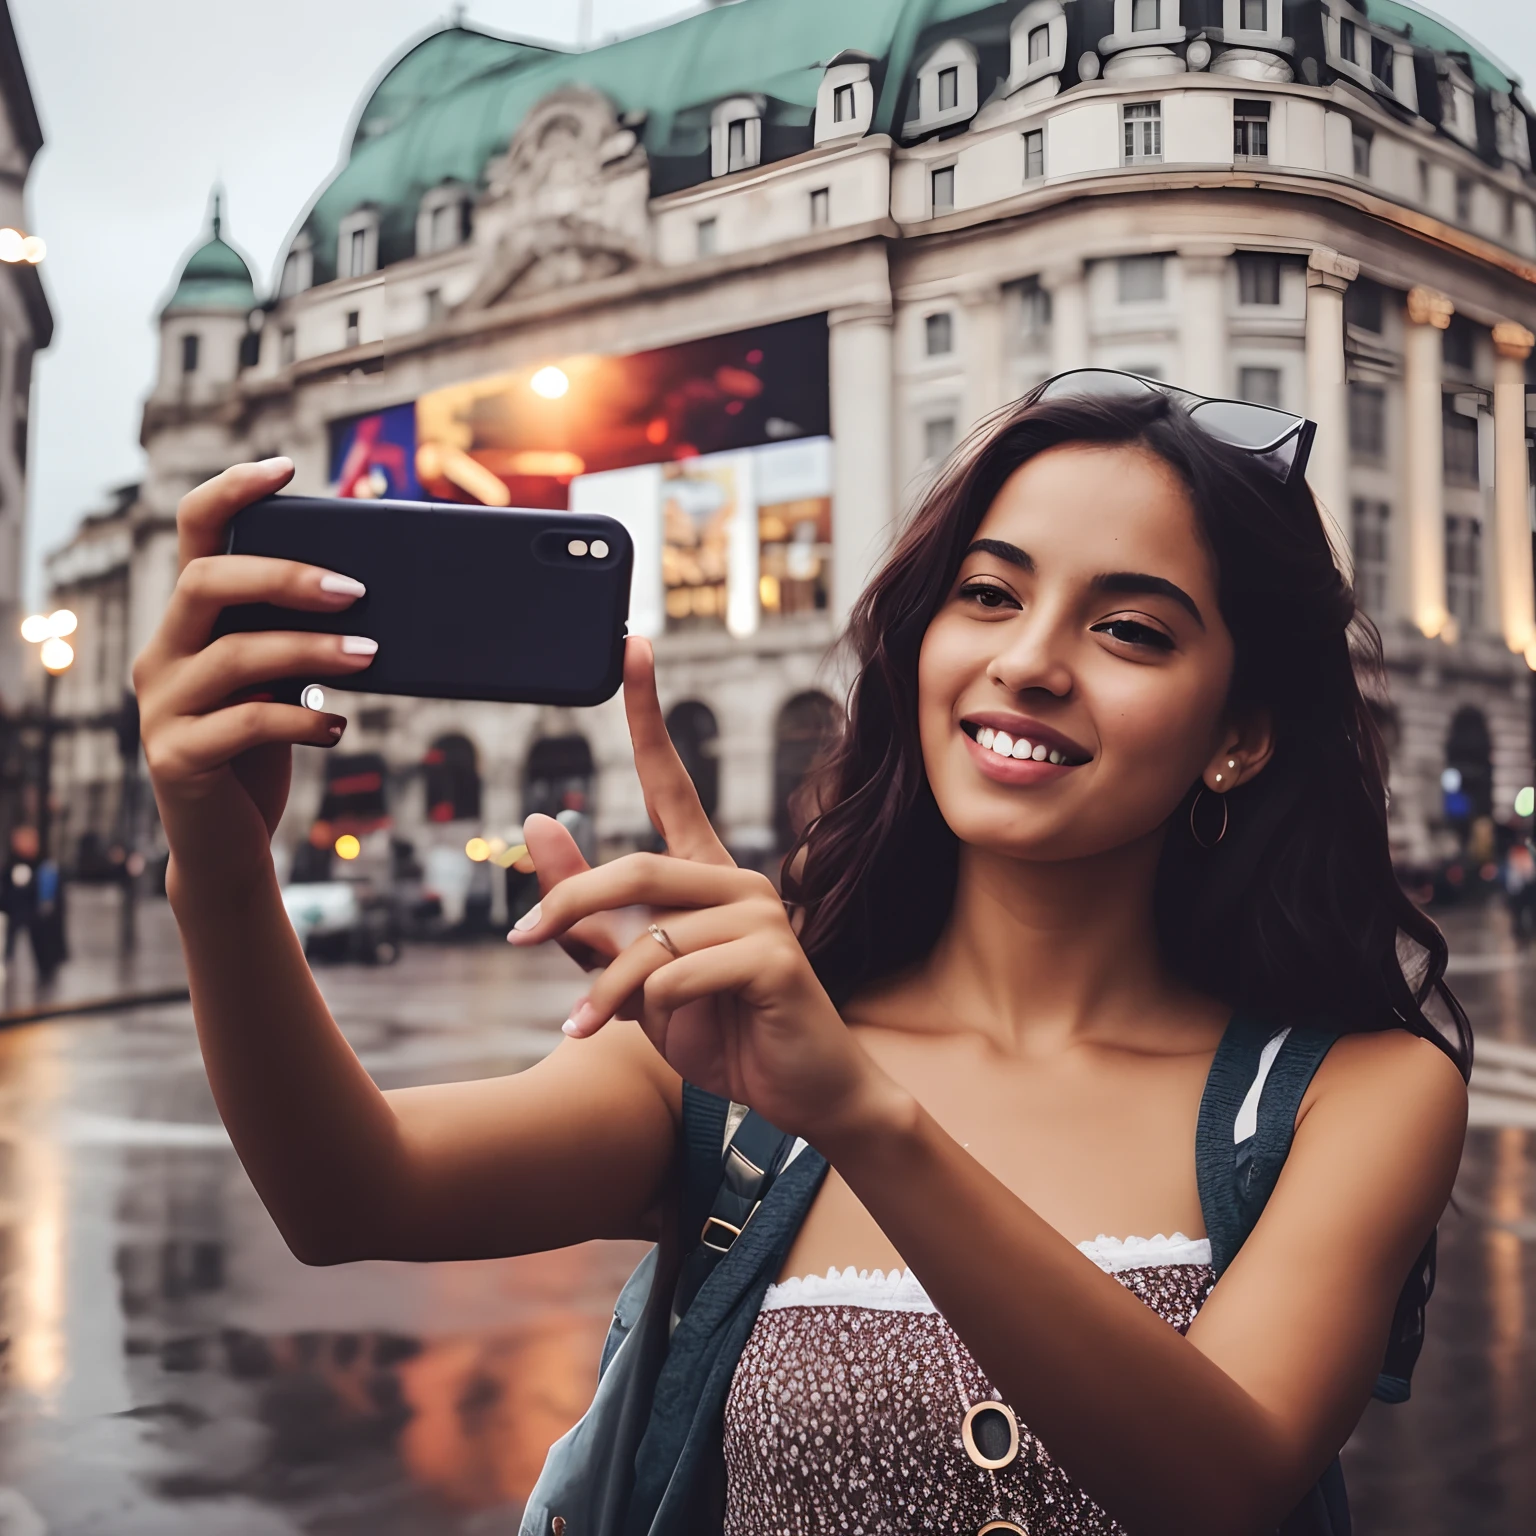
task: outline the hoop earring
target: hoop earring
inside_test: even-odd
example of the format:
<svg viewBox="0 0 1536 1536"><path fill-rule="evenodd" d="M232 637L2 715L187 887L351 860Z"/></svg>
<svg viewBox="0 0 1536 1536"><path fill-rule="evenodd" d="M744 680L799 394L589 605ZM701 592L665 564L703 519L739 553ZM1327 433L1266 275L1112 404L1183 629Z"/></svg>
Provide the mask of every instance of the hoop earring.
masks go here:
<svg viewBox="0 0 1536 1536"><path fill-rule="evenodd" d="M1191 836L1198 846L1206 850L1212 849L1220 843L1227 833L1229 821L1227 802L1224 795L1216 796L1220 803L1222 811L1222 822L1221 827L1215 838L1209 842L1201 838L1196 827L1196 810L1202 797L1207 792L1203 784L1190 804L1189 823Z"/></svg>

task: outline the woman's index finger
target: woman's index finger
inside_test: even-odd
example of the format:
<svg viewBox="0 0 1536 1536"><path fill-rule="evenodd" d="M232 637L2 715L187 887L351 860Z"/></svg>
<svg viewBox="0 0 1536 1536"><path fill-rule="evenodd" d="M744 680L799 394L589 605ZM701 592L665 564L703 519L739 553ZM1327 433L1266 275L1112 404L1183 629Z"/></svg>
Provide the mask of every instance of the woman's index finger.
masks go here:
<svg viewBox="0 0 1536 1536"><path fill-rule="evenodd" d="M698 862L735 865L705 814L694 785L666 729L656 689L653 652L647 641L631 637L626 646L624 666L624 703L638 773L649 818L673 855Z"/></svg>
<svg viewBox="0 0 1536 1536"><path fill-rule="evenodd" d="M295 468L287 457L275 457L261 462L234 465L190 491L180 502L177 515L179 569L183 569L194 559L225 552L230 521L242 508L282 488L292 477Z"/></svg>

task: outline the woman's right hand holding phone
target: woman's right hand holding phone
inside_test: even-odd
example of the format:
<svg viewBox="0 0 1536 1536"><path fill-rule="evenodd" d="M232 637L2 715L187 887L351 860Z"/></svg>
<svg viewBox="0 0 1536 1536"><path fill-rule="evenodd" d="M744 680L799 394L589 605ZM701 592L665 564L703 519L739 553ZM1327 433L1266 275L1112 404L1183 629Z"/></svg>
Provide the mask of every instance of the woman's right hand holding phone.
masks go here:
<svg viewBox="0 0 1536 1536"><path fill-rule="evenodd" d="M224 554L229 521L244 507L284 487L294 474L290 460L279 458L233 467L187 494L177 512L180 576L161 622L132 669L145 756L171 853L167 894L206 900L239 899L270 866L270 840L287 800L293 743L329 747L341 739L345 718L263 698L252 691L278 678L362 672L372 661L372 642L355 637L273 631L212 636L220 613L226 607L257 602L316 612L344 610L364 594L361 584L343 574L288 561Z"/></svg>

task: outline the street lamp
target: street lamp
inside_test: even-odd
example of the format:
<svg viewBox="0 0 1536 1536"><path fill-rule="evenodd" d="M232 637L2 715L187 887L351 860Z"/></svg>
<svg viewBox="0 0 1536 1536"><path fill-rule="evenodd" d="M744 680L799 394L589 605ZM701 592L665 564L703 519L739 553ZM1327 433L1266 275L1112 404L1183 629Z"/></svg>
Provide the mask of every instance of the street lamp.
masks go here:
<svg viewBox="0 0 1536 1536"><path fill-rule="evenodd" d="M46 674L44 693L42 730L43 734L38 817L39 859L46 860L50 853L51 813L51 776L54 727L53 704L58 677L69 668L75 658L75 650L66 637L75 633L78 627L78 618L70 609L58 609L47 615L37 614L26 617L21 626L22 639L38 646L40 659Z"/></svg>

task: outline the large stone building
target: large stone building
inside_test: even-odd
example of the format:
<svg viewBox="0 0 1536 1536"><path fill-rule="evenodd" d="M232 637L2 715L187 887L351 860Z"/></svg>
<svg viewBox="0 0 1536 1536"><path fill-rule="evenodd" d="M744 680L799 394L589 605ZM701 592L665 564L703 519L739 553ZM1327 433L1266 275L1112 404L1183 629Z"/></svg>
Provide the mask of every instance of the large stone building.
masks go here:
<svg viewBox="0 0 1536 1536"><path fill-rule="evenodd" d="M629 524L637 551L631 627L656 638L664 703L726 841L749 857L767 856L786 834L785 799L841 687L828 648L915 491L971 423L1054 371L1097 362L1307 412L1320 424L1311 475L1391 659L1394 837L1405 861L1431 860L1481 815L1507 816L1531 774L1530 665L1535 664L1526 365L1536 319L1536 198L1532 110L1509 71L1442 21L1395 0L742 0L586 52L564 53L453 26L420 40L386 71L361 105L342 163L296 225L266 299L219 231L188 260L161 318L160 370L144 412L145 482L54 561L60 600L122 591L119 649L67 685L120 687L118 667L155 624L175 575L173 510L187 488L233 459L292 454L300 490L606 509ZM359 698L340 754L306 754L284 838L300 844L312 825L389 825L420 848L509 835L524 810L587 802L605 848L630 846L646 832L618 702L588 712ZM116 754L79 733L75 779L112 778ZM113 816L111 790L74 800L74 836Z"/></svg>

